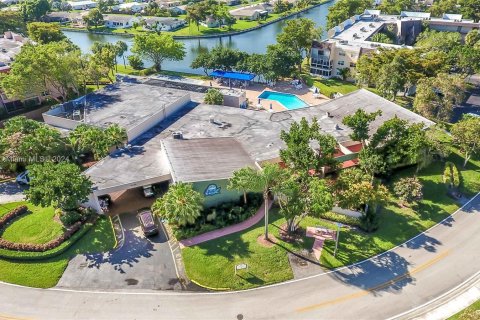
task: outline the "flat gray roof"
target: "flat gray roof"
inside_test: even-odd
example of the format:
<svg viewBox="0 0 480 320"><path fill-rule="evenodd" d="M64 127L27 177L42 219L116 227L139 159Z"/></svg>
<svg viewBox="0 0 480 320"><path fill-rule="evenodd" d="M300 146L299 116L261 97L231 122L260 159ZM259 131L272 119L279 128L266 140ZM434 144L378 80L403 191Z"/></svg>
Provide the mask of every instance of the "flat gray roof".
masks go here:
<svg viewBox="0 0 480 320"><path fill-rule="evenodd" d="M101 191L119 187L120 190L153 183L159 182L170 179L170 171L166 157L164 153L161 149L161 141L157 139L152 139L143 145L134 146L129 150L119 150L106 157L85 171L85 173L93 183L97 195L101 195L106 193Z"/></svg>
<svg viewBox="0 0 480 320"><path fill-rule="evenodd" d="M255 164L243 147L235 138L208 138L206 139L192 139L188 140L176 139L168 139L163 141L163 146L169 162L171 170L171 175L174 181L190 182L203 181L226 179L231 177L233 172L246 166L254 167Z"/></svg>

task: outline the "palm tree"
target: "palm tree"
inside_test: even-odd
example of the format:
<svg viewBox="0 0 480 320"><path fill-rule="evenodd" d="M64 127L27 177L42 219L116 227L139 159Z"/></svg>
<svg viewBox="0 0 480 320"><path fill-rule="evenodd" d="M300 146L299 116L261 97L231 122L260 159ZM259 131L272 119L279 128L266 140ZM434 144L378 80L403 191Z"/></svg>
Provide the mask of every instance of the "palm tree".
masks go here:
<svg viewBox="0 0 480 320"><path fill-rule="evenodd" d="M116 54L117 56L122 58L123 60L124 66L126 69L125 55L124 55L125 53L128 49L128 45L124 42L120 40L115 43Z"/></svg>
<svg viewBox="0 0 480 320"><path fill-rule="evenodd" d="M234 178L236 175L236 179L241 180L243 185L242 189L244 188L263 193L265 218L265 239L268 240L268 230L269 198L270 194L273 190L281 181L285 181L285 177L288 173L276 164L266 164L261 171L256 171L251 168L244 168L234 173Z"/></svg>
<svg viewBox="0 0 480 320"><path fill-rule="evenodd" d="M126 142L128 138L126 130L118 125L119 124L112 124L106 129L105 130L106 139L108 140L110 146L115 146L118 150L118 147Z"/></svg>
<svg viewBox="0 0 480 320"><path fill-rule="evenodd" d="M232 177L229 179L229 183L227 188L231 190L241 190L243 193L244 203L247 204L247 191L251 185L251 180L256 174L255 170L250 167L246 167L241 169L234 172Z"/></svg>
<svg viewBox="0 0 480 320"><path fill-rule="evenodd" d="M152 206L152 212L158 216L166 219L171 223L181 226L195 223L196 218L200 216L201 214L203 199L201 194L193 189L192 184L179 182L171 186L166 194L162 198L158 198Z"/></svg>

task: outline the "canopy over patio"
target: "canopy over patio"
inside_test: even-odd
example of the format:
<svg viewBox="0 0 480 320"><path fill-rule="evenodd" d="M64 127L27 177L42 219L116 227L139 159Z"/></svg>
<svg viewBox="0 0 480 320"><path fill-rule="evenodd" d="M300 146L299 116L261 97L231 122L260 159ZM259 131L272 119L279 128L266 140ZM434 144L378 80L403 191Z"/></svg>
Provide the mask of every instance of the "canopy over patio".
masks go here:
<svg viewBox="0 0 480 320"><path fill-rule="evenodd" d="M247 73L236 72L230 71L215 70L209 74L211 75L209 76L220 78L232 80L243 81L249 81L253 80L256 76L255 74Z"/></svg>

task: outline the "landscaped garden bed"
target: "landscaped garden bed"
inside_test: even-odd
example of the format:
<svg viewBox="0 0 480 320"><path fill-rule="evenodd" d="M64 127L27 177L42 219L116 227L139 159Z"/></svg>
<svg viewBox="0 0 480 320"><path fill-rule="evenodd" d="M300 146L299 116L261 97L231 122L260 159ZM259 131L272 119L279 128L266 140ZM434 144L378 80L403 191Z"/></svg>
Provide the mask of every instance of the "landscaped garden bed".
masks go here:
<svg viewBox="0 0 480 320"><path fill-rule="evenodd" d="M272 248L266 248L257 243L257 239L263 232L262 222L248 230L183 249L182 253L187 273L190 278L205 286L222 289L236 290L250 288L293 279L293 274L286 255L291 251L295 252L312 249L313 239L305 237L298 242L286 242L281 240L279 229L286 220L275 212L270 214L270 231L278 241ZM459 203L447 195L448 188L444 182L445 161L435 161L416 175L422 183L424 196L418 204L407 207L399 206L400 201L392 196L386 205L380 210L378 231L367 233L354 228L342 228L337 256L333 257L335 241L325 241L320 261L321 265L328 268L334 268L351 264L363 260L392 248L402 243L439 222L459 208ZM462 169L463 160L456 149L447 159L455 164L460 173L462 183L459 189L465 196L472 197L479 189L480 173L479 168L480 162L478 158L472 160ZM336 226L322 219L307 217L300 224L301 229L307 226L322 226L332 229ZM389 187L400 178L415 175L415 167L398 170L390 179ZM234 265L247 262L249 271L234 276Z"/></svg>

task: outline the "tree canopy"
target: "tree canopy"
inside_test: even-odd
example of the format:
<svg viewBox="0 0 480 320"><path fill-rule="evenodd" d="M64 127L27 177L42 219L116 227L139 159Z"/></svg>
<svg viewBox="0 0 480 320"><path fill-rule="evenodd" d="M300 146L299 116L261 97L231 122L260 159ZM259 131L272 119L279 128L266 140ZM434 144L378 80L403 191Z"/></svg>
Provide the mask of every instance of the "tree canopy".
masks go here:
<svg viewBox="0 0 480 320"><path fill-rule="evenodd" d="M224 100L222 93L217 89L213 88L209 89L205 95L204 102L207 104L218 105L222 105Z"/></svg>
<svg viewBox="0 0 480 320"><path fill-rule="evenodd" d="M42 164L33 164L27 167L30 178L30 187L25 192L27 199L34 204L44 207L53 206L67 211L76 209L80 203L85 202L91 192L92 184L88 177L82 174L80 168L74 164L65 162L61 162L56 164L51 162L47 162Z"/></svg>
<svg viewBox="0 0 480 320"><path fill-rule="evenodd" d="M380 110L375 112L369 113L365 112L364 110L359 108L354 114L345 116L342 121L343 124L348 126L352 131L350 138L355 141L360 141L365 147L365 143L369 138L369 127L370 123L374 121L379 115L380 117L382 113Z"/></svg>
<svg viewBox="0 0 480 320"><path fill-rule="evenodd" d="M27 25L29 38L38 43L45 44L51 42L61 41L66 39L66 37L60 29L59 25L50 23L40 22L32 22Z"/></svg>
<svg viewBox="0 0 480 320"><path fill-rule="evenodd" d="M327 17L327 28L330 29L338 25L354 15L363 13L365 9L370 9L373 5L373 0L340 0L330 7Z"/></svg>
<svg viewBox="0 0 480 320"><path fill-rule="evenodd" d="M48 0L26 0L21 2L20 6L20 10L23 16L23 21L39 21L41 17L45 15L51 9L50 4Z"/></svg>
<svg viewBox="0 0 480 320"><path fill-rule="evenodd" d="M480 118L472 116L464 116L464 118L452 126L451 131L454 141L460 148L463 151L465 160L464 161L464 168L468 162L473 155L480 153Z"/></svg>
<svg viewBox="0 0 480 320"><path fill-rule="evenodd" d="M175 41L171 35L163 33L161 34L149 33L147 34L136 35L134 39L134 44L132 48L132 52L138 55L142 58L149 60L154 63L154 67L157 71L161 71L162 63L166 60L178 61L183 59L186 53L185 52L184 44L181 42Z"/></svg>

